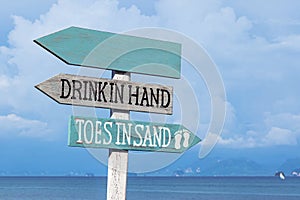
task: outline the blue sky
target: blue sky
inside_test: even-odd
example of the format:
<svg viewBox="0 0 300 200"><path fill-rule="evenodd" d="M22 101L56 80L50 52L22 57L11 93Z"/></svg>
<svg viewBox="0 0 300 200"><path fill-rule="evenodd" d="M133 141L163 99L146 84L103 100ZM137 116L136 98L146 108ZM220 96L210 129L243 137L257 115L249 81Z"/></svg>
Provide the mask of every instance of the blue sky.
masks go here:
<svg viewBox="0 0 300 200"><path fill-rule="evenodd" d="M194 0L182 1L176 0L136 1L132 0L118 1L93 0L83 1L59 0L35 1L31 0L21 1L12 0L3 2L0 11L1 22L0 37L0 137L2 144L0 148L1 162L0 174L18 174L29 173L64 174L71 171L91 171L95 173L105 173L106 167L100 164L87 150L67 147L67 128L68 118L73 112L72 107L58 104L35 89L35 85L59 73L78 73L78 68L68 66L33 43L32 40L69 26L78 26L114 32L121 32L144 27L159 27L177 31L191 38L205 49L216 64L223 79L227 97L227 114L224 129L216 147L208 156L237 157L249 158L261 163L270 162L278 165L287 159L299 157L300 143L300 92L299 88L300 60L300 2L296 0L264 0L241 1L227 0ZM184 64L182 69L185 76L190 79L190 83L197 94L201 110L198 135L205 139L205 131L210 118L208 97L200 95L206 89L201 80L197 81L188 65ZM193 159L199 159L192 152L199 151L200 145L187 153ZM100 115L106 116L108 112L99 109ZM175 117L166 119L177 121ZM181 104L190 104L187 100ZM155 116L158 121L162 116Z"/></svg>

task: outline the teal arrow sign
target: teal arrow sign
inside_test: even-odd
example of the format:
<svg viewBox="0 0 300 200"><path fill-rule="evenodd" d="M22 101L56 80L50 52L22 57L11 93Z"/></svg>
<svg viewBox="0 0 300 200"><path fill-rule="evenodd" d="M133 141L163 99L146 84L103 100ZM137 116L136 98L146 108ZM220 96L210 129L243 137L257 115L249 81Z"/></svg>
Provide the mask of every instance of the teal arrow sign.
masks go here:
<svg viewBox="0 0 300 200"><path fill-rule="evenodd" d="M81 66L98 68L153 75L175 78L180 78L181 64L181 45L176 43L132 36L99 31L75 27L70 27L34 40L38 44L68 64Z"/></svg>
<svg viewBox="0 0 300 200"><path fill-rule="evenodd" d="M195 145L202 140L182 125L174 124L154 123L146 122L111 119L90 118L86 117L71 116L69 123L69 136L68 145L72 147L99 148L109 148L127 150L149 151L166 152L181 153Z"/></svg>

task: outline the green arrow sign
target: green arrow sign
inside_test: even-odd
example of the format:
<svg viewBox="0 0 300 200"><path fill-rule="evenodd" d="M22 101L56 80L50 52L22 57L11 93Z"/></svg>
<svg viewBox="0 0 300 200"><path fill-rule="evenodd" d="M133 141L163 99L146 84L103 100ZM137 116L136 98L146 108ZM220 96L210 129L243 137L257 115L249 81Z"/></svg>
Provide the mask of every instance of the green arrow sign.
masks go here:
<svg viewBox="0 0 300 200"><path fill-rule="evenodd" d="M75 65L98 68L138 73L176 78L180 78L181 62L181 44L170 42L132 36L112 33L93 30L75 27L71 27L45 36L33 41L35 42L68 64Z"/></svg>
<svg viewBox="0 0 300 200"><path fill-rule="evenodd" d="M164 152L182 153L184 151L195 145L202 140L199 138L182 125L174 124L152 123L146 122L111 119L88 118L86 117L71 116L69 123L69 138L68 145L74 147L97 148L107 148L127 150L153 151Z"/></svg>

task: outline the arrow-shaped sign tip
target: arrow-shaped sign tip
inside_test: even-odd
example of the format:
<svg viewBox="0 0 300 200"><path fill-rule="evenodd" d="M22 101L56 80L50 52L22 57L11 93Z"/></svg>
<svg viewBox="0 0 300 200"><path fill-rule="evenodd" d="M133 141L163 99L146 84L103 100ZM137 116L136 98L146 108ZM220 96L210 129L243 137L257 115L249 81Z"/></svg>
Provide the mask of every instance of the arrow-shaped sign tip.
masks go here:
<svg viewBox="0 0 300 200"><path fill-rule="evenodd" d="M174 140L174 146L176 151L181 153L194 146L200 142L201 140L198 136L192 133L192 132L185 128L183 128L175 133Z"/></svg>
<svg viewBox="0 0 300 200"><path fill-rule="evenodd" d="M58 96L52 91L48 89L53 87L53 78L59 77L59 75L58 75L54 77L49 79L34 86L37 89L55 101L59 103L61 103L58 100L56 96Z"/></svg>

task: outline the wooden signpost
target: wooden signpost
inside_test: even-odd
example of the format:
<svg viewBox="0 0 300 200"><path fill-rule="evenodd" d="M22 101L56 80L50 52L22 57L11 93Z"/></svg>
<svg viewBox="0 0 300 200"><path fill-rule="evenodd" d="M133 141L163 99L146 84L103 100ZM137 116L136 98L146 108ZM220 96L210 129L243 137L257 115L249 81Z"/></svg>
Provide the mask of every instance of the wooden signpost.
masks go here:
<svg viewBox="0 0 300 200"><path fill-rule="evenodd" d="M71 116L69 123L69 146L75 147L96 148L107 148L129 150L151 151L164 152L181 153L198 143L200 139L186 128L183 125L173 124L153 123L147 122L123 120L111 119L102 119Z"/></svg>
<svg viewBox="0 0 300 200"><path fill-rule="evenodd" d="M172 114L173 95L173 91L172 87L155 84L148 84L132 82L120 80L95 78L82 76L63 74L59 74L37 85L35 87L59 103L64 104L84 106L118 109L145 112L168 114Z"/></svg>
<svg viewBox="0 0 300 200"><path fill-rule="evenodd" d="M119 34L74 27L65 29L34 40L38 44L57 57L68 64L75 65L113 70L126 72L130 72L161 76L175 78L180 78L181 62L181 44L170 42Z"/></svg>
<svg viewBox="0 0 300 200"><path fill-rule="evenodd" d="M109 149L108 163L107 184L107 200L126 200L127 175L128 167L128 150L113 149ZM118 119L129 120L130 118L130 112L125 110L121 110L111 109L111 118L114 119ZM119 80L130 81L130 73L125 73L113 71L112 74L112 79L115 80Z"/></svg>
<svg viewBox="0 0 300 200"><path fill-rule="evenodd" d="M107 108L111 108L111 119L105 119L89 118L77 116L71 116L69 123L69 146L90 148L109 148L107 188L107 200L126 200L126 191L128 160L128 150L149 151L181 153L200 142L199 138L181 125L130 121L130 111L151 112L165 114L172 114L173 106L173 87L159 85L130 82L130 72L174 78L180 78L181 64L181 45L177 43L99 31L75 27L71 27L34 40L39 45L68 64L74 65L112 70L112 80L64 74L57 75L37 85L35 87L59 103L63 104Z"/></svg>

